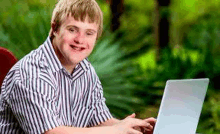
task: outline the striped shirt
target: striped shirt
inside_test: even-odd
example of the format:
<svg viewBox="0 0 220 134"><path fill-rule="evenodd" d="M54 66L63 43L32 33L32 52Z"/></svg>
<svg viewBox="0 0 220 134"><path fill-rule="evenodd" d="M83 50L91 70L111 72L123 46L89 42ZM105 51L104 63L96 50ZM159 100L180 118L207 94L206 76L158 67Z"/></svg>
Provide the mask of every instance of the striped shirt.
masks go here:
<svg viewBox="0 0 220 134"><path fill-rule="evenodd" d="M62 125L66 126L81 127L91 127L106 121L112 117L105 103L105 99L103 96L103 90L99 79L94 69L88 60L86 58L76 66L72 74L68 73L61 64L56 55L53 48L49 36L46 41L37 49L31 52L14 65L5 78L1 88L2 92L0 96L0 134L19 134L23 133L36 134L44 133L46 131Z"/></svg>

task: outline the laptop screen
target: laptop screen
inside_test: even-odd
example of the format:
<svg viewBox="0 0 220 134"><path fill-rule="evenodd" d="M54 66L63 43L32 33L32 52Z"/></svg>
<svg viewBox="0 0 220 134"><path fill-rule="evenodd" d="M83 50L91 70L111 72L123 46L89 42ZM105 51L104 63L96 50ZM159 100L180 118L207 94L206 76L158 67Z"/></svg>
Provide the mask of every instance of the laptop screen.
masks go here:
<svg viewBox="0 0 220 134"><path fill-rule="evenodd" d="M206 93L209 81L209 80L210 79L207 78L203 79L196 79L174 80L168 80L166 84L166 85L160 106L156 124L154 129L154 133L152 134L195 134L199 119L202 107Z"/></svg>

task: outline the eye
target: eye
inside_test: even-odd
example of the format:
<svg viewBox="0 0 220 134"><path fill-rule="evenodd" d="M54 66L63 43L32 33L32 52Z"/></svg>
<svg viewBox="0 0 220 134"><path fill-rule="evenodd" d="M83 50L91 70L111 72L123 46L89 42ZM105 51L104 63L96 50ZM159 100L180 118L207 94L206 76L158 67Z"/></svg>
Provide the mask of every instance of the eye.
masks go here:
<svg viewBox="0 0 220 134"><path fill-rule="evenodd" d="M93 35L93 33L91 32L87 32L86 35Z"/></svg>
<svg viewBox="0 0 220 134"><path fill-rule="evenodd" d="M69 28L68 31L70 32L74 32L76 30L73 28Z"/></svg>
<svg viewBox="0 0 220 134"><path fill-rule="evenodd" d="M86 35L90 35L88 36L93 35L96 33L92 31L88 31L87 33L86 31Z"/></svg>

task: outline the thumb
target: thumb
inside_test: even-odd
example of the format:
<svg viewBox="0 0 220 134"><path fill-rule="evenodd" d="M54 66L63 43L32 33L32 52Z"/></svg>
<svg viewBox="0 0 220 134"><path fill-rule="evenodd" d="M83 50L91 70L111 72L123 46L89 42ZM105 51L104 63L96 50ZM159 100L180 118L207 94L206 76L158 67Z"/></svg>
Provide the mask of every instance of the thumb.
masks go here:
<svg viewBox="0 0 220 134"><path fill-rule="evenodd" d="M136 114L134 113L130 115L125 118L135 118Z"/></svg>

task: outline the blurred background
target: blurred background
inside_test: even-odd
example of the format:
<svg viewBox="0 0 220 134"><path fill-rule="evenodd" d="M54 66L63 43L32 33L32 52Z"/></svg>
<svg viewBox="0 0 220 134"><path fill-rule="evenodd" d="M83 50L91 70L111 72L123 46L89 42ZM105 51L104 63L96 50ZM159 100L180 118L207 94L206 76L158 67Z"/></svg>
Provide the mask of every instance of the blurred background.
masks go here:
<svg viewBox="0 0 220 134"><path fill-rule="evenodd" d="M169 79L203 78L207 77L211 80L201 114L197 132L205 134L216 134L220 132L220 75L220 15L220 1L216 0L114 0L97 0L104 14L104 28L103 35L97 42L96 47L89 59L95 68L102 82L107 104L114 117L121 119L135 112L139 118L156 117L157 115L166 81ZM19 59L43 43L47 37L50 29L50 22L52 11L57 0L0 0L0 46L9 49Z"/></svg>

